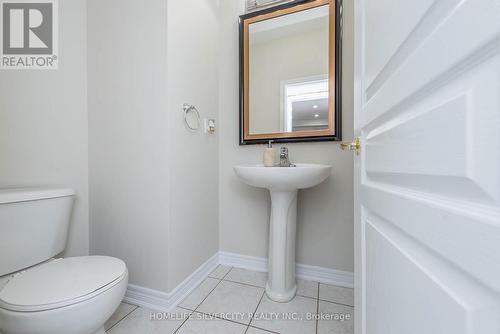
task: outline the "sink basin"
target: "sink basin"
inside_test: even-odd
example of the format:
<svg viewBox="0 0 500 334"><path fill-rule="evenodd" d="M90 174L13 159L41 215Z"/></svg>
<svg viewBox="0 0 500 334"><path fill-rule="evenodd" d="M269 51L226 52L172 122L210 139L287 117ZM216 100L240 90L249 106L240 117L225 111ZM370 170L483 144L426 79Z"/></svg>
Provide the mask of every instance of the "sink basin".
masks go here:
<svg viewBox="0 0 500 334"><path fill-rule="evenodd" d="M297 164L296 167L265 167L261 165L242 165L234 167L235 173L244 183L256 187L269 189L271 196L271 212L270 219L268 281L266 285L266 293L270 299L279 302L288 302L296 295L295 260L295 251L297 208L297 198L298 190L315 186L324 181L331 174L331 166L316 164Z"/></svg>
<svg viewBox="0 0 500 334"><path fill-rule="evenodd" d="M327 165L313 164L297 164L296 167L265 167L262 165L243 165L234 167L235 172L244 183L255 187L266 188L272 190L297 190L312 187L324 181L330 174L331 170L331 166Z"/></svg>

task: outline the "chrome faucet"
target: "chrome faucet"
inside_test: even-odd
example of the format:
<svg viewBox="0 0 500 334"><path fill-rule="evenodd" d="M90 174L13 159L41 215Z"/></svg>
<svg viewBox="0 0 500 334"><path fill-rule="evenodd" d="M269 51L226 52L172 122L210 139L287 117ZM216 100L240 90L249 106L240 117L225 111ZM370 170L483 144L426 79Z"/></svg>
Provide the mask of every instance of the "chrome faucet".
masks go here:
<svg viewBox="0 0 500 334"><path fill-rule="evenodd" d="M288 148L286 147L281 147L280 150L280 161L279 166L282 167L295 167L295 165L290 163L289 159Z"/></svg>

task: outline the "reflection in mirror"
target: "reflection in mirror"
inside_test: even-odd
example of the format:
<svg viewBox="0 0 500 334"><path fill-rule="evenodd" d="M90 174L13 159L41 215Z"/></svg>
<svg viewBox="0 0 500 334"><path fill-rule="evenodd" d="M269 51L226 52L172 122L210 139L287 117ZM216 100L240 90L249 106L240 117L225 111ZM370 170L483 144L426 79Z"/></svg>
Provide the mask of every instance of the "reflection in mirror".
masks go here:
<svg viewBox="0 0 500 334"><path fill-rule="evenodd" d="M329 5L321 6L249 24L248 38L249 48L248 58L249 76L249 134L263 134L304 131L328 130L329 124Z"/></svg>
<svg viewBox="0 0 500 334"><path fill-rule="evenodd" d="M322 80L321 76L292 80L284 83L282 91L283 100L280 108L280 112L283 116L283 123L280 132L287 132L311 130L324 130L328 129L329 125L328 80L326 75Z"/></svg>

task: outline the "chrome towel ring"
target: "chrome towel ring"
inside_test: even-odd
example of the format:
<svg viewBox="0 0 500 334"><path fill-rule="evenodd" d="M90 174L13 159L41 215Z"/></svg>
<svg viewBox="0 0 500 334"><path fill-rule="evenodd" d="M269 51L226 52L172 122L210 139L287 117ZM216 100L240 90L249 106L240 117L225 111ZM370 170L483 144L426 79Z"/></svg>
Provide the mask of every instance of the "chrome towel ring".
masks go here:
<svg viewBox="0 0 500 334"><path fill-rule="evenodd" d="M188 128L192 131L196 131L199 129L200 125L200 115L197 109L194 105L187 104L183 104L184 118L185 123ZM195 118L189 117L190 112L191 113L195 114Z"/></svg>

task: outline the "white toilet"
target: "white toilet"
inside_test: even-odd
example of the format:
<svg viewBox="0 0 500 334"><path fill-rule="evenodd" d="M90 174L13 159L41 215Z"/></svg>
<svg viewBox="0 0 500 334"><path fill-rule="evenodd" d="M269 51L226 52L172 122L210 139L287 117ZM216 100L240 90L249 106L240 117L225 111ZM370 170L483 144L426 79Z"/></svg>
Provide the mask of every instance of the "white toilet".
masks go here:
<svg viewBox="0 0 500 334"><path fill-rule="evenodd" d="M104 323L118 307L125 293L128 281L128 272L124 262L116 258L101 256L91 256L60 258L52 258L64 250L66 244L73 200L74 191L66 189L19 189L15 190L0 190L0 334L104 334Z"/></svg>

